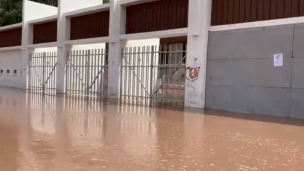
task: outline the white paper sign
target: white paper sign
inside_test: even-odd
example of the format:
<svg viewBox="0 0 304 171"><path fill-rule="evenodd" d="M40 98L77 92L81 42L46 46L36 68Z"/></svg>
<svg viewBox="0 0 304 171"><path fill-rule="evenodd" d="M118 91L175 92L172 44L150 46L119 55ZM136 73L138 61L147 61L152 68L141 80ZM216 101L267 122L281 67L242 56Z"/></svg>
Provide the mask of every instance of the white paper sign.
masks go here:
<svg viewBox="0 0 304 171"><path fill-rule="evenodd" d="M274 59L274 65L275 67L279 66L283 66L283 54L274 54L273 58L274 57L273 61Z"/></svg>

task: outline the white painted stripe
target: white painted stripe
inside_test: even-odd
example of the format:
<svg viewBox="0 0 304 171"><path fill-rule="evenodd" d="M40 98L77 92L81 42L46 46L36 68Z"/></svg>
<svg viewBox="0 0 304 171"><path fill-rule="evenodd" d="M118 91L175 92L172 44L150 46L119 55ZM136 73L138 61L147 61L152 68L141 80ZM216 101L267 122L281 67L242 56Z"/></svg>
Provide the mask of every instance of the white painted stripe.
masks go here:
<svg viewBox="0 0 304 171"><path fill-rule="evenodd" d="M118 37L122 40L134 40L145 39L160 38L175 37L182 36L186 36L187 34L188 28L182 28L180 29L165 30L161 31L149 32L142 33L128 34L121 35Z"/></svg>
<svg viewBox="0 0 304 171"><path fill-rule="evenodd" d="M119 3L119 4L124 5L134 5L144 3L155 1L157 0L120 0Z"/></svg>
<svg viewBox="0 0 304 171"><path fill-rule="evenodd" d="M50 47L57 47L57 42L52 42L48 43L44 43L36 44L32 44L28 45L28 48L35 48Z"/></svg>
<svg viewBox="0 0 304 171"><path fill-rule="evenodd" d="M18 24L14 24L6 26L0 27L0 31L3 31L12 29L20 27L22 27L22 23L16 23Z"/></svg>
<svg viewBox="0 0 304 171"><path fill-rule="evenodd" d="M21 50L21 46L14 46L10 47L6 47L0 48L0 51L4 51L17 50Z"/></svg>
<svg viewBox="0 0 304 171"><path fill-rule="evenodd" d="M100 43L104 43L108 42L109 38L110 37L99 37L97 38L81 39L77 40L73 40L65 41L66 46L67 45L71 45L84 44L91 44Z"/></svg>
<svg viewBox="0 0 304 171"><path fill-rule="evenodd" d="M54 15L46 17L33 20L28 21L28 24L32 24L30 25L44 23L46 22L53 21L57 20L58 15Z"/></svg>
<svg viewBox="0 0 304 171"><path fill-rule="evenodd" d="M81 9L79 9L74 11L68 12L63 15L66 17L72 17L84 15L94 13L101 11L106 11L110 9L110 3L106 3L108 4L103 4L94 6Z"/></svg>

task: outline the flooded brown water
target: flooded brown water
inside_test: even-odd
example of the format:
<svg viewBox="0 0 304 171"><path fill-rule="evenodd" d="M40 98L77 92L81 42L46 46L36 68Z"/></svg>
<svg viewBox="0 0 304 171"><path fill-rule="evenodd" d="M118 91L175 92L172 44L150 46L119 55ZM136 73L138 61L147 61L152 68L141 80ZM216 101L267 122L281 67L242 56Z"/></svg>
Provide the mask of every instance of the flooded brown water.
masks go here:
<svg viewBox="0 0 304 171"><path fill-rule="evenodd" d="M39 95L29 95L21 91L0 88L0 171L7 171L121 171L239 171L304 171L304 127L303 121L293 121L282 119L250 116L246 117L239 115L209 111L205 112L191 111L185 112L166 109L151 109L142 107L122 106L111 104L104 104L60 97L43 97Z"/></svg>

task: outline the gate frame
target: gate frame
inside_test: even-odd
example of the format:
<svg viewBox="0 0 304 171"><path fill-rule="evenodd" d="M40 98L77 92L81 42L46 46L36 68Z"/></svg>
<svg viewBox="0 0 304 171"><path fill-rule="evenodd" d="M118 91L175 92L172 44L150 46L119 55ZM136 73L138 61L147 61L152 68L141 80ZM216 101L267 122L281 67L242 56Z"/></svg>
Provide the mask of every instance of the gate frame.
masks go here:
<svg viewBox="0 0 304 171"><path fill-rule="evenodd" d="M51 66L51 70L48 74L46 80L45 77L46 72L45 69L49 66L45 65L46 61L47 57L48 58L47 52L35 52L29 54L29 84L29 92L34 93L35 90L42 90L42 93L38 93L36 94L49 95L56 95L56 81L57 83L56 76L56 71L58 63L58 56L57 52L50 52L48 52L52 54L49 57L50 58L56 58L55 60L55 64ZM55 74L55 80L54 78L55 83L55 87L49 89L54 89L55 92L51 94L45 92L46 88L46 84L48 83L50 79L53 74ZM36 54L41 54L43 55L36 58L42 58L42 66L34 66L32 65L33 59L33 55ZM34 72L36 77L38 77L38 85L41 85L41 87L33 87L32 83L33 73ZM40 80L40 75L35 72L37 67L41 67L42 69L42 77ZM54 53L54 56L52 55Z"/></svg>
<svg viewBox="0 0 304 171"><path fill-rule="evenodd" d="M108 74L108 59L105 58L107 58L106 47L105 50L101 48L95 48L97 49L75 50L71 50L67 51L66 66L66 85L65 87L67 96L82 96L92 98L107 98L108 80L107 82ZM90 64L91 60L91 55L94 55L96 59L100 58L102 63L101 66L97 65L93 68L99 67L101 67L96 69L96 70L98 74L93 77L93 80L89 81L92 75L90 73L91 69ZM69 88L71 81L71 73L75 73L77 77L73 79L73 81L78 80L80 85L85 85L85 90L71 90L73 89ZM78 56L83 56L85 60L85 63L80 66L74 66L76 65L72 63L72 58L75 57L80 57ZM97 91L99 88L102 91L98 92L92 92L90 91L98 79L98 77L101 77L101 83L100 88L97 87ZM84 69L85 77L85 82L78 72L77 73L77 68L86 68ZM81 54L75 54L71 52L81 52L79 53ZM97 52L95 53L91 53L91 51ZM90 95L91 93L96 95ZM84 54L81 53L82 52L84 52Z"/></svg>
<svg viewBox="0 0 304 171"><path fill-rule="evenodd" d="M184 104L185 94L185 90L186 76L182 81L185 83L180 84L181 87L183 87L183 100L174 100L174 97L170 98L159 98L157 97L161 89L164 84L163 81L159 84L159 77L161 76L160 69L167 65L169 66L164 68L168 69L172 68L177 69L181 69L184 68L186 72L186 64L187 52L184 48L188 45L183 41L179 41L170 43L174 47L170 50L165 50L162 48L166 47L171 48L167 45L163 45L155 46L156 45L149 46L145 46L129 47L122 48L121 66L120 89L121 89L120 94L121 103L131 100L132 105L134 102L137 104L137 98L143 99L142 104L147 103L146 100L149 99L148 106L162 105L165 104L167 105L176 104L179 106ZM124 79L129 78L129 71L133 75L131 81L136 81L131 83L133 84L139 83L136 85L145 91L143 93L147 95L147 97L144 95L138 95L138 90L135 95L128 95L130 92L130 90L124 89L126 90L122 92L123 88ZM138 67L143 68L147 67L150 68L143 72L150 71L148 82L150 83L150 90L148 93L149 87L148 90L142 82L145 80L138 80L140 79L134 68ZM147 57L146 61L150 61L149 65L145 66L136 66L133 60L136 60L137 57L134 58L134 53L136 55L141 54L143 55L148 54L152 55ZM160 64L162 59L176 59L177 64L172 64L173 66L171 68L169 64ZM172 58L168 57L159 56L157 61L155 61L155 53L160 55L165 54L171 54L177 53L179 56L181 52L182 54L179 59L177 55ZM155 68L157 73L156 80L154 80L154 76ZM132 48L140 50L138 51L132 52ZM132 55L128 61L126 55ZM145 52L141 51L143 47L148 51ZM175 72L169 71L172 76ZM183 48L180 51L179 48ZM178 96L179 90L178 94L173 93ZM163 101L167 101L165 102L162 104ZM183 46L178 46L180 44ZM132 89L131 93L133 93ZM126 95L126 91L128 91Z"/></svg>

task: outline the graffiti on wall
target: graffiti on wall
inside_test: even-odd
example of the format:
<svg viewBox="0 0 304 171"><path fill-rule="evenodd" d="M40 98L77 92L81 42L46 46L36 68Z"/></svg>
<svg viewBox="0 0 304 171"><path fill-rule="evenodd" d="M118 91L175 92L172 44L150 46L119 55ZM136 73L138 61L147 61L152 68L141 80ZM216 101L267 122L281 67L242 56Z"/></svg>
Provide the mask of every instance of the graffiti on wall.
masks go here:
<svg viewBox="0 0 304 171"><path fill-rule="evenodd" d="M194 81L197 80L198 76L199 76L200 66L196 65L195 66L197 59L196 57L194 60L194 65L190 66L189 65L186 69L186 79L190 81Z"/></svg>
<svg viewBox="0 0 304 171"><path fill-rule="evenodd" d="M192 58L193 60L189 62L189 64L186 68L186 85L188 88L187 92L186 93L188 103L192 104L196 106L200 98L200 95L199 90L196 89L199 88L199 82L196 80L199 78L200 70L201 63L199 62L197 58Z"/></svg>
<svg viewBox="0 0 304 171"><path fill-rule="evenodd" d="M186 86L194 90L195 92L196 88L196 84L195 81L196 81L199 75L200 67L197 62L197 58L194 58L194 60L192 64L187 67L186 68L186 76L185 74L187 81L187 82Z"/></svg>

